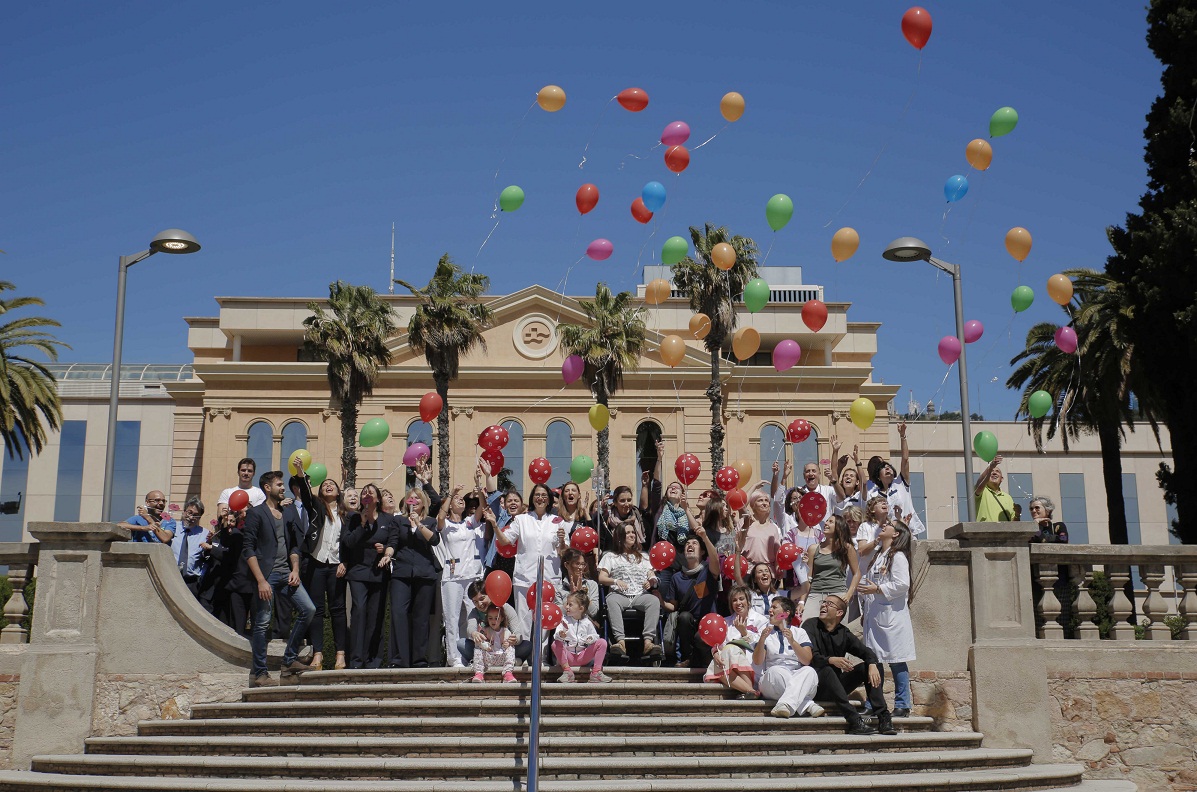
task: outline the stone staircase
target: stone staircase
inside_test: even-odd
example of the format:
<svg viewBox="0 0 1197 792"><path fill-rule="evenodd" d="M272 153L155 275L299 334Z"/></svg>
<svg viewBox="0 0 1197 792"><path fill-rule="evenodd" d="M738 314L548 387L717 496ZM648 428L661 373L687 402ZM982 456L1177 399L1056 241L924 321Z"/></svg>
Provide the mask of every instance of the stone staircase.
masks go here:
<svg viewBox="0 0 1197 792"><path fill-rule="evenodd" d="M528 671L518 672L520 684L472 684L463 670L309 671L293 686L244 690L241 702L194 705L189 719L140 722L137 736L89 738L84 755L35 756L31 772L0 772L0 789L53 791L177 790L223 792L520 792L526 785L530 688ZM776 719L765 702L727 699L716 685L693 684L701 678L684 669L610 668L611 685L545 683L542 696L541 789L545 792L687 791L722 787L753 791L778 790L881 792L888 790L1076 790L1114 792L1134 788L1117 782L1082 782L1080 765L1032 764L1030 750L985 748L981 733L932 732L930 717L896 718L897 736L846 737L842 717Z"/></svg>

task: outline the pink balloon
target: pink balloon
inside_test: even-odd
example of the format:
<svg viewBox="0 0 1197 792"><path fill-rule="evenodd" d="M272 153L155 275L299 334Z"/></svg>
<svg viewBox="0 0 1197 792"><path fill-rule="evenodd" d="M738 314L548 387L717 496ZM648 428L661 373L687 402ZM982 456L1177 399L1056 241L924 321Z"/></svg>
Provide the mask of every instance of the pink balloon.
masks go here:
<svg viewBox="0 0 1197 792"><path fill-rule="evenodd" d="M562 375L563 379L566 384L571 384L577 380L582 376L584 369L584 363L583 358L575 354L566 358L562 365Z"/></svg>
<svg viewBox="0 0 1197 792"><path fill-rule="evenodd" d="M587 247L586 254L589 258L599 261L608 259L613 254L613 246L612 242L604 238L600 238L592 241Z"/></svg>
<svg viewBox="0 0 1197 792"><path fill-rule="evenodd" d="M964 338L966 343L970 344L976 342L982 337L984 330L983 324L977 320L968 320L964 326Z"/></svg>
<svg viewBox="0 0 1197 792"><path fill-rule="evenodd" d="M406 450L402 459L403 464L410 467L416 465L420 458L430 458L431 454L428 446L421 442L416 442L409 446Z"/></svg>
<svg viewBox="0 0 1197 792"><path fill-rule="evenodd" d="M1077 351L1078 341L1075 331L1071 327L1065 326L1057 329L1054 336L1055 342L1059 349L1067 354L1071 354Z"/></svg>
<svg viewBox="0 0 1197 792"><path fill-rule="evenodd" d="M800 346L796 341L789 339L784 339L773 349L773 363L776 370L780 372L788 370L798 363L801 355L801 350Z"/></svg>
<svg viewBox="0 0 1197 792"><path fill-rule="evenodd" d="M667 146L671 146L684 144L689 138L691 133L689 126L684 122L678 120L667 125L664 130L661 137L661 143Z"/></svg>
<svg viewBox="0 0 1197 792"><path fill-rule="evenodd" d="M940 341L938 345L938 353L941 359L946 365L950 365L954 363L959 359L961 352L961 345L958 338L954 336L945 336Z"/></svg>

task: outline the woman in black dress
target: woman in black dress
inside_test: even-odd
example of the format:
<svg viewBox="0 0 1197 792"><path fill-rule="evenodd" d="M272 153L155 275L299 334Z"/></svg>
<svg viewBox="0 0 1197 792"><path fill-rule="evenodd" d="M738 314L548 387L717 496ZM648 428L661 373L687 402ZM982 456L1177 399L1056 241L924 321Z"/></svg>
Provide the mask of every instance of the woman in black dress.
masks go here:
<svg viewBox="0 0 1197 792"><path fill-rule="evenodd" d="M360 491L360 511L349 513L342 524L340 560L345 566L352 604L349 644L349 669L380 668L382 661L380 650L382 623L382 604L392 556L388 544L396 528L393 518L380 510L381 497L378 487L368 483Z"/></svg>

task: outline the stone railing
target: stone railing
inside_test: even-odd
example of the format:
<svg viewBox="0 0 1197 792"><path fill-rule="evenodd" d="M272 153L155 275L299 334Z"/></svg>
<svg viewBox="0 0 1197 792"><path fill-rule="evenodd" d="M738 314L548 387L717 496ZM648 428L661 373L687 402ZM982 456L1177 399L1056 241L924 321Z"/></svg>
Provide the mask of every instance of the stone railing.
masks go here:
<svg viewBox="0 0 1197 792"><path fill-rule="evenodd" d="M12 593L8 601L4 604L3 613L8 623L0 632L0 644L23 644L28 642L29 634L24 625L25 620L29 614L29 608L24 595L27 583L32 577L33 569L37 561L37 543L0 543L0 566L8 566L8 580L12 589Z"/></svg>
<svg viewBox="0 0 1197 792"><path fill-rule="evenodd" d="M1174 639L1170 620L1178 627L1179 640L1197 640L1197 547L1173 546L1150 546L1056 545L1031 545L1030 554L1034 587L1037 636L1043 639L1075 638L1092 641L1102 638L1101 622L1104 615L1110 619L1108 638L1118 640L1135 640L1137 626L1141 628L1144 640L1167 641ZM1094 573L1096 568L1105 573L1112 596L1108 601L1096 591ZM1142 583L1142 591L1131 590L1132 567L1137 567Z"/></svg>

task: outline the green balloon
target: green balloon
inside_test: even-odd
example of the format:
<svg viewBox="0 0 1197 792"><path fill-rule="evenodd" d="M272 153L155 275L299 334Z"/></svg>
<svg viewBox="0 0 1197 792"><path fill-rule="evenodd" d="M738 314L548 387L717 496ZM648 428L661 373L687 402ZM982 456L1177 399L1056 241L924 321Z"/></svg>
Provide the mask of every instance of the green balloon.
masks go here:
<svg viewBox="0 0 1197 792"><path fill-rule="evenodd" d="M760 311L767 303L769 298L770 290L768 285L763 279L757 278L747 283L744 288L743 297L746 307L750 313L755 313Z"/></svg>
<svg viewBox="0 0 1197 792"><path fill-rule="evenodd" d="M509 212L513 212L519 209L524 202L525 198L524 191L518 186L512 185L505 188L500 194L499 203L502 211Z"/></svg>
<svg viewBox="0 0 1197 792"><path fill-rule="evenodd" d="M380 418L372 418L361 429L359 435L359 444L363 447L375 447L381 445L390 434L390 429L386 421Z"/></svg>
<svg viewBox="0 0 1197 792"><path fill-rule="evenodd" d="M595 464L592 458L586 455L578 455L572 461L570 467L570 476L572 481L581 484L589 479L593 471Z"/></svg>
<svg viewBox="0 0 1197 792"><path fill-rule="evenodd" d="M991 117L989 128L991 137L999 137L1008 134L1014 130L1018 122L1018 113L1014 108L1006 106L998 109Z"/></svg>
<svg viewBox="0 0 1197 792"><path fill-rule="evenodd" d="M1051 408L1053 401L1052 397L1047 391L1041 390L1037 390L1030 395L1028 399L1028 409L1031 417L1036 419L1044 417Z"/></svg>
<svg viewBox="0 0 1197 792"><path fill-rule="evenodd" d="M1019 285L1013 292L1011 296L1011 303L1015 312L1021 312L1030 307L1034 300L1034 292L1030 287L1023 285Z"/></svg>
<svg viewBox="0 0 1197 792"><path fill-rule="evenodd" d="M680 236L674 236L667 239L664 244L662 250L662 260L664 264L669 265L677 263L683 260L688 253L689 249L688 241Z"/></svg>
<svg viewBox="0 0 1197 792"><path fill-rule="evenodd" d="M328 476L327 467L323 464L314 462L309 467L306 472L312 487L319 487Z"/></svg>
<svg viewBox="0 0 1197 792"><path fill-rule="evenodd" d="M794 210L793 203L789 196L782 194L777 194L768 200L766 208L766 215L768 223L772 230L777 231L783 228L791 220Z"/></svg>
<svg viewBox="0 0 1197 792"><path fill-rule="evenodd" d="M987 462L992 461L996 455L998 450L998 442L996 437L992 432L986 431L981 431L975 435L973 443L974 450L981 459Z"/></svg>

